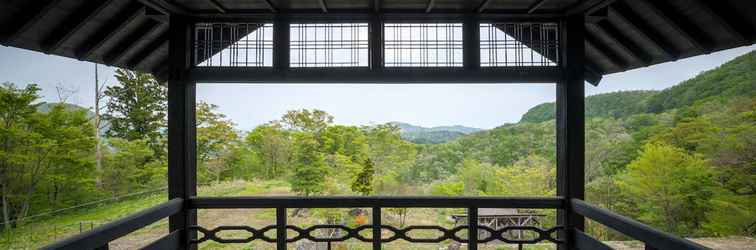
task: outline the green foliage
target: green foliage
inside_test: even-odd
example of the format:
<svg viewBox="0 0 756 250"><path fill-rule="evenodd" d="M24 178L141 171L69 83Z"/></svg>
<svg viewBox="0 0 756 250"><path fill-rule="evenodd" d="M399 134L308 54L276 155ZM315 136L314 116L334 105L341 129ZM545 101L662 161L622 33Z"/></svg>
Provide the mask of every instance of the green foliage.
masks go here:
<svg viewBox="0 0 756 250"><path fill-rule="evenodd" d="M301 110L292 110L283 115L280 122L286 128L291 130L308 132L315 133L319 133L329 125L333 123L333 117L324 111L315 109L313 110L303 109Z"/></svg>
<svg viewBox="0 0 756 250"><path fill-rule="evenodd" d="M366 159L363 165L362 169L357 175L351 185L351 190L366 196L371 194L373 191L372 181L374 177L375 172L374 165L370 159Z"/></svg>
<svg viewBox="0 0 756 250"><path fill-rule="evenodd" d="M615 118L626 117L635 114L645 113L648 108L648 99L657 94L657 91L619 91L617 92L607 93L590 96L585 99L586 106L585 111L586 118ZM538 105L532 108L525 113L519 122L526 122L537 123L554 120L556 111L555 103L551 102Z"/></svg>
<svg viewBox="0 0 756 250"><path fill-rule="evenodd" d="M666 89L648 99L648 111L658 113L669 110L688 106L698 102L707 101L713 98L729 98L739 96L752 96L756 95L756 57L756 51L752 51L720 66L715 69L703 72L694 78L688 80L667 89Z"/></svg>
<svg viewBox="0 0 756 250"><path fill-rule="evenodd" d="M210 179L220 182L222 174L228 171L233 163L240 160L235 153L242 153L236 149L239 145L239 137L234 128L234 124L229 120L225 119L225 115L217 112L217 106L203 102L199 102L196 107L197 137L197 160L199 171L198 173L200 181L206 181Z"/></svg>
<svg viewBox="0 0 756 250"><path fill-rule="evenodd" d="M62 105L56 105L44 113L37 111L38 86L32 84L21 90L9 82L0 86L0 188L2 188L2 205L3 224L6 228L17 224L11 221L21 219L46 207L62 206L82 200L81 194L90 192L94 183L94 165L90 158L94 147L94 130L83 110L68 110Z"/></svg>
<svg viewBox="0 0 756 250"><path fill-rule="evenodd" d="M661 144L647 144L637 159L628 165L626 172L619 177L618 184L622 192L626 193L637 207L637 217L643 221L666 231L681 235L693 235L700 230L705 220L706 214L711 208L711 197L716 191L717 186L714 180L714 173L700 156L691 155L680 149L672 146Z"/></svg>
<svg viewBox="0 0 756 250"><path fill-rule="evenodd" d="M118 69L115 76L119 84L108 86L104 93L109 99L107 106L107 112L102 117L112 125L108 132L108 136L132 140L147 139L156 159L165 155L163 132L166 126L167 102L167 89L152 76L148 74Z"/></svg>
<svg viewBox="0 0 756 250"><path fill-rule="evenodd" d="M256 177L269 179L282 177L288 173L293 149L292 142L290 138L291 133L282 129L279 125L273 124L265 124L257 127L246 136L245 140L245 144L249 149L250 156L247 160L251 170Z"/></svg>
<svg viewBox="0 0 756 250"><path fill-rule="evenodd" d="M136 192L151 188L161 187L166 181L167 163L162 159L153 160L153 153L147 140L135 140L131 141L119 138L111 138L109 141L112 151L107 153L104 158L103 181L103 186L108 187L108 191L114 196L121 194Z"/></svg>
<svg viewBox="0 0 756 250"><path fill-rule="evenodd" d="M324 185L326 173L325 168L325 161L321 152L319 152L319 145L317 141L311 134L301 133L295 135L295 142L296 148L294 152L294 171L291 178L291 182L292 190L303 196L309 196L321 193L324 189Z"/></svg>

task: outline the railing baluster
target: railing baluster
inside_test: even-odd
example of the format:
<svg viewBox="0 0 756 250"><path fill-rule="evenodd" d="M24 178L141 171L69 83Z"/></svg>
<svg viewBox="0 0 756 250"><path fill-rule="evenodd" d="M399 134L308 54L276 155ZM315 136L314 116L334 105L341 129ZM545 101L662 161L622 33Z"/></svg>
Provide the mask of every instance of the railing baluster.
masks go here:
<svg viewBox="0 0 756 250"><path fill-rule="evenodd" d="M276 235L277 249L280 250L285 250L287 244L286 239L287 241L286 223L287 215L285 207L277 207L276 210L276 229L277 237Z"/></svg>
<svg viewBox="0 0 756 250"><path fill-rule="evenodd" d="M477 250L478 240L478 211L477 207L469 207L468 210L468 250Z"/></svg>
<svg viewBox="0 0 756 250"><path fill-rule="evenodd" d="M379 207L373 207L372 210L372 242L373 250L380 250L381 248L381 223L382 225L381 216L381 208Z"/></svg>

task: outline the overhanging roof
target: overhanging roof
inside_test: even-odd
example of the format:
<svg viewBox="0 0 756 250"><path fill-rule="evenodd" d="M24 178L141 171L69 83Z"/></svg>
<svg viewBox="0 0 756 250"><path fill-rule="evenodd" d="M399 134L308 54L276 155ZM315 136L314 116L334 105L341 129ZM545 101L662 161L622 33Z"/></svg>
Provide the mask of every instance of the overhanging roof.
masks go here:
<svg viewBox="0 0 756 250"><path fill-rule="evenodd" d="M756 1L749 0L486 0L211 0L3 0L0 4L1 45L26 49L150 73L163 77L166 70L165 63L168 53L167 20L160 15L175 13L199 17L240 17L283 14L295 16L301 13L320 13L324 16L337 16L347 13L408 13L420 15L439 13L476 13L505 17L558 17L569 13L584 12L589 13L586 23L586 70L595 80L603 75L756 43Z"/></svg>

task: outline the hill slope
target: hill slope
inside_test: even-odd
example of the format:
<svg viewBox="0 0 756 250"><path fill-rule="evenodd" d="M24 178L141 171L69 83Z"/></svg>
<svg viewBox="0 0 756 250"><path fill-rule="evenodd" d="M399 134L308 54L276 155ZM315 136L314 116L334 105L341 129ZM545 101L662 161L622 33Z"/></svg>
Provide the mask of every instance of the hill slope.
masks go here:
<svg viewBox="0 0 756 250"><path fill-rule="evenodd" d="M729 98L737 96L756 96L756 55L756 50L734 59L714 69L702 72L695 77L660 91L622 91L595 95L586 97L586 117L608 117L619 118L647 112L658 113L691 105L697 102L703 102L713 98ZM555 104L551 102L537 105L524 114L519 122L527 122L536 123L555 119Z"/></svg>
<svg viewBox="0 0 756 250"><path fill-rule="evenodd" d="M406 140L421 144L435 144L444 143L465 135L481 131L483 129L461 126L462 125L430 127L430 128L419 126L401 122L390 122L400 128L402 137Z"/></svg>

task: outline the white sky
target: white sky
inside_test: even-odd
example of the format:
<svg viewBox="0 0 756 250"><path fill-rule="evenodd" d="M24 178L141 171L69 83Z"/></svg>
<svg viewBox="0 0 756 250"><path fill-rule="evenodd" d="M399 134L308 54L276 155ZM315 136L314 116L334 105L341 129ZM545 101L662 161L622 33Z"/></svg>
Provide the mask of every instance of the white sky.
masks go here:
<svg viewBox="0 0 756 250"><path fill-rule="evenodd" d="M537 104L555 100L554 87L550 84L509 84L503 85L487 84L424 84L420 85L398 84L391 85L349 84L318 85L308 84L273 85L257 84L200 84L197 91L198 99L219 105L221 111L234 121L240 129L247 129L277 118L287 110L303 108L319 108L335 116L336 123L356 125L400 121L424 126L461 125L483 128L492 128L507 122L516 122L526 110ZM67 101L86 107L92 107L94 98L94 64L76 60L8 47L0 47L0 82L13 82L22 86L34 82L43 89L42 93L44 101L58 101L55 86L60 86L77 91ZM712 69L733 58L756 49L755 46L742 47L606 76L599 87L587 86L586 93L593 94L624 90L651 89L662 89L694 76L702 71ZM112 77L114 69L100 66L101 81L113 84L116 80Z"/></svg>

